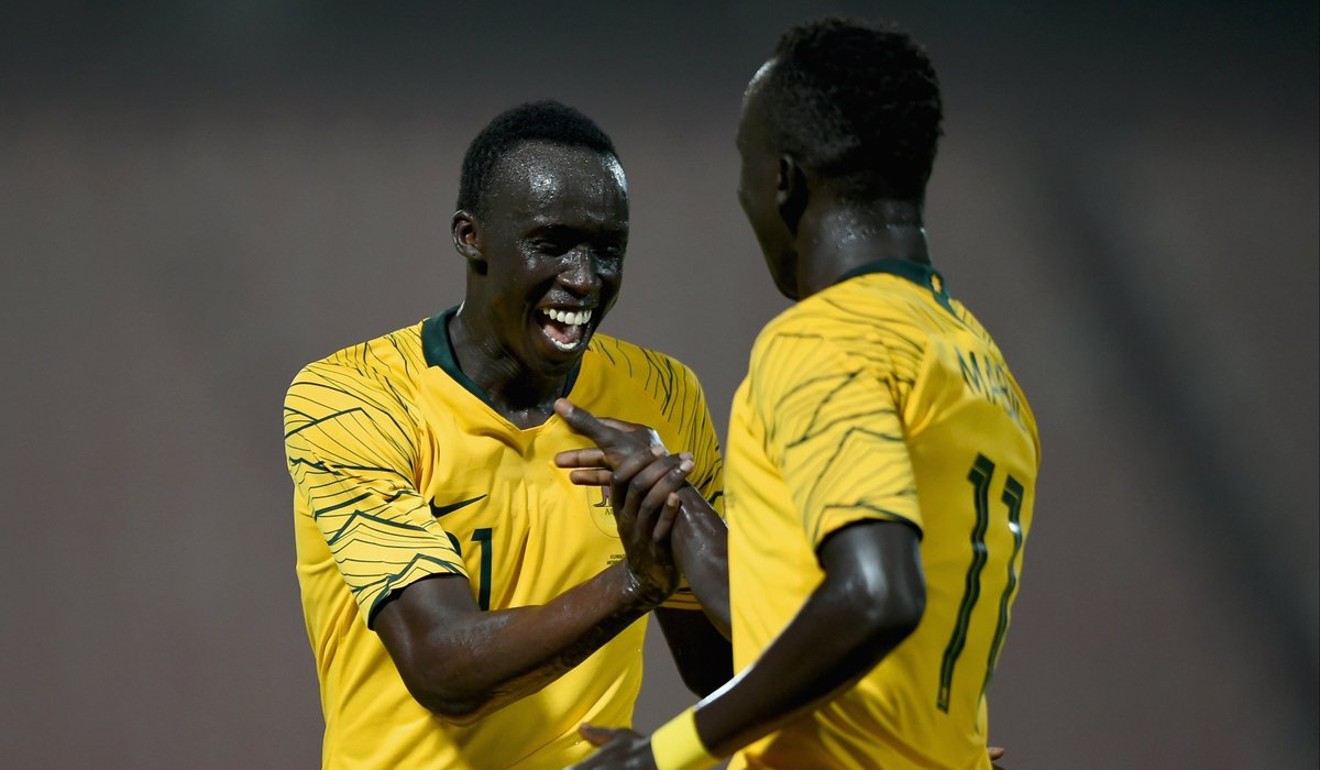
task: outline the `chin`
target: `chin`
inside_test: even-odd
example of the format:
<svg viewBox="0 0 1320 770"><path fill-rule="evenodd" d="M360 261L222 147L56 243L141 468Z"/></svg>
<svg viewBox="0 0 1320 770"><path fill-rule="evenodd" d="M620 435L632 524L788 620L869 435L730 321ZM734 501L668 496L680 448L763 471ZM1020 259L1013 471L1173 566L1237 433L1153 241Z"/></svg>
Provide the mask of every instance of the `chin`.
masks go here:
<svg viewBox="0 0 1320 770"><path fill-rule="evenodd" d="M794 278L796 261L795 256L790 250L778 249L774 251L763 251L766 264L776 289L785 297L796 302L801 298Z"/></svg>
<svg viewBox="0 0 1320 770"><path fill-rule="evenodd" d="M539 349L533 351L527 362L529 370L537 372L543 376L552 377L566 376L578 365L589 346L592 335L588 333L574 349L566 351L558 348L547 340L540 341L546 344L535 346Z"/></svg>
<svg viewBox="0 0 1320 770"><path fill-rule="evenodd" d="M772 271L771 276L775 286L781 295L790 300L794 301L798 301L801 297L795 282L791 279L776 271Z"/></svg>

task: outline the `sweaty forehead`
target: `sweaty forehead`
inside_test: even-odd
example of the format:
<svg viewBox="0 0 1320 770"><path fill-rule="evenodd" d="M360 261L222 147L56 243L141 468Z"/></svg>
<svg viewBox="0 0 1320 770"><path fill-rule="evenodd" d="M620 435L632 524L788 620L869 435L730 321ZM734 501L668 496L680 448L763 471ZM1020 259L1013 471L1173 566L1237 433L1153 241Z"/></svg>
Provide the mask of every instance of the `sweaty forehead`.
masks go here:
<svg viewBox="0 0 1320 770"><path fill-rule="evenodd" d="M524 204L539 207L561 203L607 205L627 199L627 183L621 166L615 158L586 148L565 146L543 142L527 142L511 150L500 160L492 177L490 188L492 204L498 201L520 207Z"/></svg>

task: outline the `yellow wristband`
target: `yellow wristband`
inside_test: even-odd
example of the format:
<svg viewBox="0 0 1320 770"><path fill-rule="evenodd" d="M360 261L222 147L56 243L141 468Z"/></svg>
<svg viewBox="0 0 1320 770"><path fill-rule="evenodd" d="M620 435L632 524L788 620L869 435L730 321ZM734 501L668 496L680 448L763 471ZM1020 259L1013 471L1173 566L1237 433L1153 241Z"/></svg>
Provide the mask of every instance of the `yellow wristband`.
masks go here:
<svg viewBox="0 0 1320 770"><path fill-rule="evenodd" d="M695 723L695 706L686 710L673 719L656 730L651 737L650 744L657 770L708 770L719 763L719 759L710 755L699 737Z"/></svg>

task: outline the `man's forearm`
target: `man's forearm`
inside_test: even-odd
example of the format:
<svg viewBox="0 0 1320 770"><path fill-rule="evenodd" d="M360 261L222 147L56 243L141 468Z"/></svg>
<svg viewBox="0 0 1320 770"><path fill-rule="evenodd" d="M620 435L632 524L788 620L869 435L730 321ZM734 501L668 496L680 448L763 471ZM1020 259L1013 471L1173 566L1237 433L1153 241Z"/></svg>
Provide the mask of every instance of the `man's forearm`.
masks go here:
<svg viewBox="0 0 1320 770"><path fill-rule="evenodd" d="M873 645L868 635L850 625L851 609L842 602L818 597L808 602L759 660L700 706L696 718L703 743L716 755L725 756L787 723L793 718L809 711L865 674L893 645Z"/></svg>
<svg viewBox="0 0 1320 770"><path fill-rule="evenodd" d="M543 605L486 612L475 610L437 622L423 611L411 617L393 611L405 608L385 606L376 625L410 691L423 706L458 723L469 723L493 711L536 692L569 671L654 607L654 597L647 597L621 562ZM423 581L408 588L394 603L426 597L407 595L433 581Z"/></svg>
<svg viewBox="0 0 1320 770"><path fill-rule="evenodd" d="M723 757L778 728L849 687L869 671L916 628L924 612L925 594L917 531L902 523L860 522L831 533L818 552L826 575L785 628L774 637L755 663L696 709L696 726L704 746Z"/></svg>
<svg viewBox="0 0 1320 770"><path fill-rule="evenodd" d="M731 626L729 602L727 543L727 526L695 487L688 485L679 492L682 507L671 534L671 541L675 558L707 616L725 637L729 639Z"/></svg>

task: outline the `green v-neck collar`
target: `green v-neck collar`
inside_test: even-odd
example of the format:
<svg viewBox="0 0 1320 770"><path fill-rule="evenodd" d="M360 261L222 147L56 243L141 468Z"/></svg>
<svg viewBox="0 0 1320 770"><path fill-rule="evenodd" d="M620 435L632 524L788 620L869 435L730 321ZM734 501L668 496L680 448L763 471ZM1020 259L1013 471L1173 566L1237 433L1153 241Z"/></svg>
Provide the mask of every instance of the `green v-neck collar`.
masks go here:
<svg viewBox="0 0 1320 770"><path fill-rule="evenodd" d="M447 331L449 322L456 314L460 306L455 305L425 320L422 325L421 340L425 361L429 367L438 367L459 384L490 407L498 414L499 411L483 390L460 369ZM570 373L565 384L564 395L567 396L572 390L581 369L581 360Z"/></svg>

